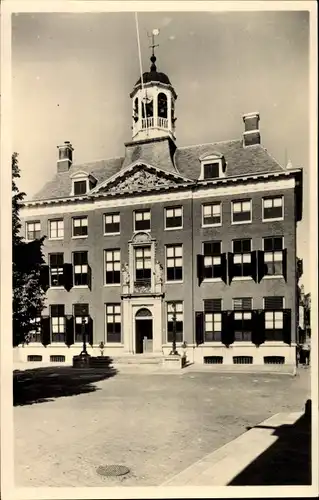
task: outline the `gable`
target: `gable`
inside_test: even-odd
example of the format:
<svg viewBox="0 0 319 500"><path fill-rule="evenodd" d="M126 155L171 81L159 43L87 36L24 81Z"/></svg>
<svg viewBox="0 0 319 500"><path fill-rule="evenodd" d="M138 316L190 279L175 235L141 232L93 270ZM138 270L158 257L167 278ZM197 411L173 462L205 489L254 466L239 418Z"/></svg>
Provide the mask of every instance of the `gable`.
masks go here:
<svg viewBox="0 0 319 500"><path fill-rule="evenodd" d="M138 192L143 191L149 191L174 187L190 182L181 176L162 171L155 167L143 164L139 164L127 169L126 169L104 183L104 185L96 188L95 193L100 193L121 194Z"/></svg>

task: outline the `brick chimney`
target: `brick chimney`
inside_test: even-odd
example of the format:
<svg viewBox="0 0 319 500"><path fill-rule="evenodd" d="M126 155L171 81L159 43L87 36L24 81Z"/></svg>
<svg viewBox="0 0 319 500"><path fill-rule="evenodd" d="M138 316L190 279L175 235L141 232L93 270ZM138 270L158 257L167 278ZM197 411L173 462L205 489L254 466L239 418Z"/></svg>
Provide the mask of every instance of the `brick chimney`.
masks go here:
<svg viewBox="0 0 319 500"><path fill-rule="evenodd" d="M258 112L254 112L243 115L243 119L245 126L245 130L243 134L243 143L244 147L252 146L253 145L260 144L260 138L259 123L260 117Z"/></svg>
<svg viewBox="0 0 319 500"><path fill-rule="evenodd" d="M57 171L59 173L68 172L72 164L73 160L73 149L72 145L69 141L65 141L63 145L57 146L59 153L58 152Z"/></svg>

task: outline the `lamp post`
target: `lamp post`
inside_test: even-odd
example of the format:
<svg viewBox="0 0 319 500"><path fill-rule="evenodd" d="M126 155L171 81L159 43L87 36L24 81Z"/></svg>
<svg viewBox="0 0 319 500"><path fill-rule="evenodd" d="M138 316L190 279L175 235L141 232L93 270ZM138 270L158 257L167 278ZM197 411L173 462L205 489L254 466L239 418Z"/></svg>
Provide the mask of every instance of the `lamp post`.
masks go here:
<svg viewBox="0 0 319 500"><path fill-rule="evenodd" d="M170 355L178 355L178 353L176 349L176 304L174 301L172 304L173 313L172 311L173 330L172 349L170 353Z"/></svg>
<svg viewBox="0 0 319 500"><path fill-rule="evenodd" d="M80 354L80 356L88 356L86 345L86 333L85 329L86 321L86 316L85 316L87 312L85 308L82 308L81 314L82 316L81 331L82 335L82 339L83 343L82 350Z"/></svg>

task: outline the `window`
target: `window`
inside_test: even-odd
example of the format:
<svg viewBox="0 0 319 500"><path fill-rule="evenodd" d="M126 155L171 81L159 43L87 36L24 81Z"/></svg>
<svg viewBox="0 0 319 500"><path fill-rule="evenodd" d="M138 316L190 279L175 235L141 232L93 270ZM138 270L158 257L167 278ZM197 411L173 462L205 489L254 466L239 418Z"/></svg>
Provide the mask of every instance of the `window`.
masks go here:
<svg viewBox="0 0 319 500"><path fill-rule="evenodd" d="M85 194L87 191L87 180L82 180L80 181L74 181L74 195L78 195Z"/></svg>
<svg viewBox="0 0 319 500"><path fill-rule="evenodd" d="M202 224L203 226L207 226L220 225L221 223L221 203L217 203L206 204L202 205Z"/></svg>
<svg viewBox="0 0 319 500"><path fill-rule="evenodd" d="M63 219L59 219L61 220L55 220L49 221L49 231L50 239L63 239L64 235L64 223Z"/></svg>
<svg viewBox="0 0 319 500"><path fill-rule="evenodd" d="M84 318L85 326L84 332L87 336L88 331L87 324L88 326L89 316L89 305L87 304L74 304L73 309L74 314L75 330L75 342L82 342L83 340L82 325L82 321Z"/></svg>
<svg viewBox="0 0 319 500"><path fill-rule="evenodd" d="M263 220L266 220L283 219L283 196L277 196L275 197L271 197L263 198Z"/></svg>
<svg viewBox="0 0 319 500"><path fill-rule="evenodd" d="M150 210L139 210L134 213L135 217L135 231L141 231L150 230L151 226L151 214Z"/></svg>
<svg viewBox="0 0 319 500"><path fill-rule="evenodd" d="M279 296L269 296L264 298L265 320L265 341L283 341L283 316L284 298Z"/></svg>
<svg viewBox="0 0 319 500"><path fill-rule="evenodd" d="M108 214L104 214L104 233L107 234L113 234L120 233L120 213L112 213Z"/></svg>
<svg viewBox="0 0 319 500"><path fill-rule="evenodd" d="M183 249L182 245L166 245L166 281L181 281L183 278Z"/></svg>
<svg viewBox="0 0 319 500"><path fill-rule="evenodd" d="M252 299L248 297L243 298L239 298L233 299L234 321L234 337L235 341L251 341L252 337L252 311L251 313L252 305Z"/></svg>
<svg viewBox="0 0 319 500"><path fill-rule="evenodd" d="M77 286L83 286L88 285L88 252L86 251L81 251L77 252L73 252L74 277L74 285Z"/></svg>
<svg viewBox="0 0 319 500"><path fill-rule="evenodd" d="M40 343L41 341L41 311L37 311L36 316L30 320L31 325L32 323L32 328L29 332L29 341L32 342L36 342Z"/></svg>
<svg viewBox="0 0 319 500"><path fill-rule="evenodd" d="M50 305L51 326L52 342L65 342L65 326L64 305Z"/></svg>
<svg viewBox="0 0 319 500"><path fill-rule="evenodd" d="M233 240L233 254L234 252L233 261L233 277L240 277L251 276L251 239L242 239L240 240Z"/></svg>
<svg viewBox="0 0 319 500"><path fill-rule="evenodd" d="M110 250L105 250L105 284L120 284L120 264L121 266L120 249L112 249Z"/></svg>
<svg viewBox="0 0 319 500"><path fill-rule="evenodd" d="M222 306L222 299L209 299L204 301L204 341L207 342L217 341L221 341L222 321L222 316L221 312Z"/></svg>
<svg viewBox="0 0 319 500"><path fill-rule="evenodd" d="M50 277L50 286L53 287L61 287L64 285L63 276L63 270L64 258L63 253L57 253L55 254L49 254Z"/></svg>
<svg viewBox="0 0 319 500"><path fill-rule="evenodd" d="M245 222L251 222L251 200L247 200L243 201L236 201L232 202L232 222L233 224Z"/></svg>
<svg viewBox="0 0 319 500"><path fill-rule="evenodd" d="M166 119L167 117L167 95L162 92L158 94L158 117Z"/></svg>
<svg viewBox="0 0 319 500"><path fill-rule="evenodd" d="M35 239L39 239L40 237L41 229L41 225L40 221L36 221L34 222L30 222L26 223L26 239L30 241Z"/></svg>
<svg viewBox="0 0 319 500"><path fill-rule="evenodd" d="M174 207L170 208L166 208L165 211L166 215L165 220L165 229L182 228L183 224L183 218L182 207Z"/></svg>
<svg viewBox="0 0 319 500"><path fill-rule="evenodd" d="M211 278L221 278L222 274L221 255L221 241L213 241L209 242L203 242L204 266L204 279Z"/></svg>
<svg viewBox="0 0 319 500"><path fill-rule="evenodd" d="M268 237L263 239L264 258L264 262L267 267L267 271L265 274L269 276L283 276L283 237Z"/></svg>
<svg viewBox="0 0 319 500"><path fill-rule="evenodd" d="M209 179L216 178L220 177L220 164L219 162L216 162L212 163L207 163L203 164L203 178L205 179Z"/></svg>
<svg viewBox="0 0 319 500"><path fill-rule="evenodd" d="M87 216L82 216L84 217L79 217L73 218L73 237L80 237L87 236L88 234L88 220Z"/></svg>
<svg viewBox="0 0 319 500"><path fill-rule="evenodd" d="M147 246L148 247L139 247L135 248L135 276L136 282L151 282L151 247Z"/></svg>
<svg viewBox="0 0 319 500"><path fill-rule="evenodd" d="M106 304L106 343L121 343L121 308L120 304Z"/></svg>
<svg viewBox="0 0 319 500"><path fill-rule="evenodd" d="M181 301L179 302L167 302L167 342L173 342L174 317L175 315L176 335L176 342L183 342L183 302Z"/></svg>

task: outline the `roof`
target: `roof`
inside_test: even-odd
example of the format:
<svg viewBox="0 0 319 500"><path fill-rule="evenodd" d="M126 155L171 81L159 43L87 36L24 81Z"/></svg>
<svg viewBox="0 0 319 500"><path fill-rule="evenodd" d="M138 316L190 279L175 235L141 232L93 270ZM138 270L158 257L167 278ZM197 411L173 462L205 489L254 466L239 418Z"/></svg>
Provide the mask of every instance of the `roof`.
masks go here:
<svg viewBox="0 0 319 500"><path fill-rule="evenodd" d="M151 71L143 73L143 83L158 82L163 83L168 85L172 85L168 77L165 73L154 71ZM135 85L136 86L140 84L141 84L141 78L139 78L139 79Z"/></svg>
<svg viewBox="0 0 319 500"><path fill-rule="evenodd" d="M125 145L125 156L76 165L72 165L68 172L56 174L33 198L33 200L43 200L70 196L72 185L71 176L78 171L83 171L94 176L97 180L96 187L129 165L139 160L162 170L173 173L177 173L186 178L193 180L199 179L200 173L200 156L219 153L224 156L226 163L225 177L238 177L247 175L280 172L286 171L268 152L263 146L259 145L244 147L242 140L233 140L221 142L216 142L177 148L172 140L168 137L158 139L152 139L144 141L130 142Z"/></svg>

